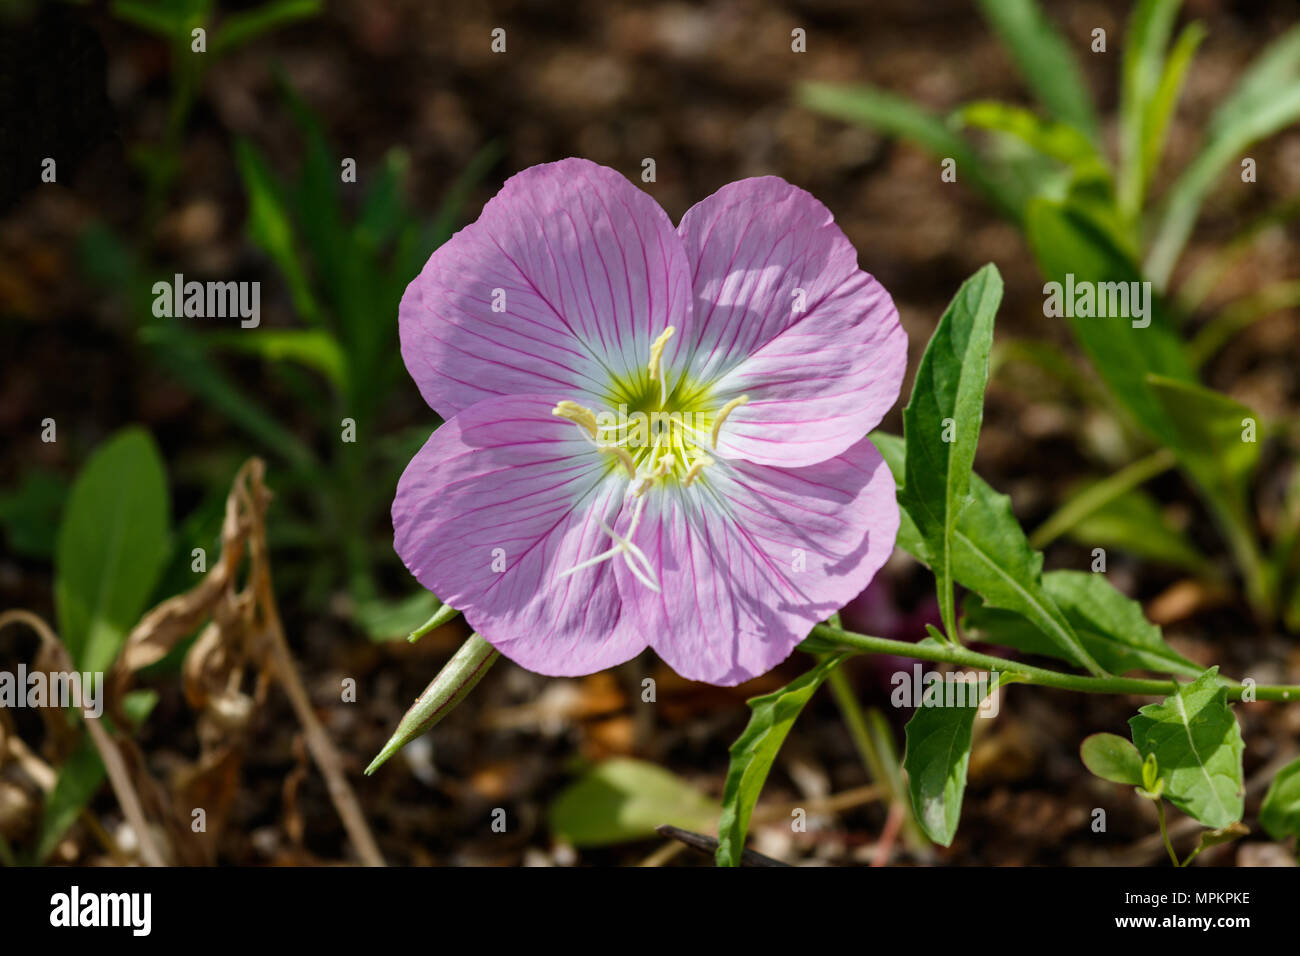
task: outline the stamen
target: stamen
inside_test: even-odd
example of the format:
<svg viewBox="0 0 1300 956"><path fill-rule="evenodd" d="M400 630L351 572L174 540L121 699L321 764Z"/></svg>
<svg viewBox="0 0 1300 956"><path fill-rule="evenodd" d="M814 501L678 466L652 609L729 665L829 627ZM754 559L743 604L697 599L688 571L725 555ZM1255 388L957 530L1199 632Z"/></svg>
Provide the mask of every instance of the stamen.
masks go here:
<svg viewBox="0 0 1300 956"><path fill-rule="evenodd" d="M623 464L629 475L634 480L637 476L635 463L630 453L624 448L616 444L598 444L597 447L600 451L612 454Z"/></svg>
<svg viewBox="0 0 1300 956"><path fill-rule="evenodd" d="M552 415L564 418L571 421L585 429L594 440L598 434L598 423L595 413L583 406L568 400L561 400L552 410Z"/></svg>
<svg viewBox="0 0 1300 956"><path fill-rule="evenodd" d="M734 409L747 404L750 398L746 395L742 395L731 400L725 404L715 418L713 423L711 436L712 442L712 446L716 449L721 426Z"/></svg>
<svg viewBox="0 0 1300 956"><path fill-rule="evenodd" d="M683 485L688 488L692 483L703 471L708 466L714 464L713 459L702 453L697 456L688 469L683 479Z"/></svg>
<svg viewBox="0 0 1300 956"><path fill-rule="evenodd" d="M578 572L622 554L630 570L636 578L656 593L661 593L661 589L653 579L653 567L647 555L631 539L639 525L644 510L645 500L640 499L634 511L626 537L620 535L598 518L599 527L615 541L615 546L562 572L557 577L558 581Z"/></svg>
<svg viewBox="0 0 1300 956"><path fill-rule="evenodd" d="M655 382L658 378L659 368L663 351L668 341L675 332L675 327L670 325L657 337L651 345L648 367L650 380Z"/></svg>

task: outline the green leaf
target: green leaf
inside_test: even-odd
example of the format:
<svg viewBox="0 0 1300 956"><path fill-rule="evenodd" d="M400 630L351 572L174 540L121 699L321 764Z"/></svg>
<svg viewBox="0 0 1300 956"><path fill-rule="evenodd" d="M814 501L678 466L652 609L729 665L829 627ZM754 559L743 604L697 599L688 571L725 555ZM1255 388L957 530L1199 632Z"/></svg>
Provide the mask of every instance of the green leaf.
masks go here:
<svg viewBox="0 0 1300 956"><path fill-rule="evenodd" d="M1149 382L1171 425L1170 446L1183 466L1207 494L1226 505L1235 519L1248 523L1249 487L1260 458L1260 423L1257 416L1246 406L1223 394L1192 383L1151 376ZM1255 441L1243 441L1247 420L1254 422Z"/></svg>
<svg viewBox="0 0 1300 956"><path fill-rule="evenodd" d="M1290 836L1300 836L1300 757L1281 768L1271 783L1259 811L1259 824L1276 840L1282 840Z"/></svg>
<svg viewBox="0 0 1300 956"><path fill-rule="evenodd" d="M1139 604L1122 594L1100 573L1061 570L1042 575L1043 589L1063 613L1086 650L1107 671L1120 674L1135 670L1151 670L1159 673L1198 677L1204 669L1180 655L1165 643L1160 628L1146 619ZM974 599L966 601L966 626L980 640L1030 653L1054 657L1082 667L1081 661L1063 654L1060 647L1021 615L989 608Z"/></svg>
<svg viewBox="0 0 1300 956"><path fill-rule="evenodd" d="M1163 74L1145 108L1141 144L1141 183L1143 189L1151 182L1159 166L1169 125L1174 114L1184 81L1196 52L1206 35L1206 30L1198 21L1185 26L1166 61Z"/></svg>
<svg viewBox="0 0 1300 956"><path fill-rule="evenodd" d="M1170 323L1163 302L1153 294L1147 303L1147 315L1071 316L1067 319L1076 337L1118 402L1150 436L1162 444L1167 443L1171 427L1147 380L1150 374L1191 382L1193 372L1178 335ZM1083 289L1083 283L1091 283L1095 294L1103 283L1120 283L1131 292L1144 279L1107 229L1076 205L1037 199L1030 202L1026 218L1026 237L1044 275L1058 286L1063 307L1069 296L1068 289ZM1137 312L1130 302L1128 312Z"/></svg>
<svg viewBox="0 0 1300 956"><path fill-rule="evenodd" d="M917 820L930 838L943 846L949 846L958 826L966 782L974 718L981 704L964 702L958 706L946 706L943 698L917 707L906 727L906 748L904 758L912 804ZM997 693L998 675L990 675L988 682L989 694Z"/></svg>
<svg viewBox="0 0 1300 956"><path fill-rule="evenodd" d="M110 9L114 16L147 31L166 37L174 39L180 36L187 21L184 10L175 9L168 2L143 2L143 0L113 0Z"/></svg>
<svg viewBox="0 0 1300 956"><path fill-rule="evenodd" d="M1140 489L1130 489L1080 518L1066 534L1081 544L1125 551L1135 556L1181 568L1203 576L1211 574L1212 564L1195 548L1187 534L1171 525L1153 497Z"/></svg>
<svg viewBox="0 0 1300 956"><path fill-rule="evenodd" d="M1228 166L1239 162L1248 147L1300 120L1300 26L1293 26L1256 58L1233 90L1216 109L1207 128L1202 149L1174 183L1166 199L1159 231L1146 260L1146 272L1159 289L1165 286L1191 232L1204 198Z"/></svg>
<svg viewBox="0 0 1300 956"><path fill-rule="evenodd" d="M1227 703L1227 689L1219 683L1216 666L1191 683L1178 685L1174 693L1160 703L1145 706L1129 721L1135 745L1142 754L1155 757L1166 788L1164 795L1172 804L1208 828L1219 829L1241 820L1243 812L1243 740L1235 716Z"/></svg>
<svg viewBox="0 0 1300 956"><path fill-rule="evenodd" d="M55 600L60 634L78 670L86 671L108 670L129 632L145 609L169 552L169 497L164 466L152 437L140 427L122 429L95 452L74 483L60 527L55 549Z"/></svg>
<svg viewBox="0 0 1300 956"><path fill-rule="evenodd" d="M17 487L0 493L0 526L4 527L8 545L13 553L39 558L50 558L53 554L56 530L68 493L67 483L59 474L41 469L32 469L24 473Z"/></svg>
<svg viewBox="0 0 1300 956"><path fill-rule="evenodd" d="M613 758L599 764L557 796L548 811L549 825L553 835L577 847L602 846L654 837L656 825L668 824L690 830L708 832L716 825L719 809L711 799L676 775L654 764L629 758Z"/></svg>
<svg viewBox="0 0 1300 956"><path fill-rule="evenodd" d="M275 180L263 155L248 142L241 140L236 142L236 160L248 199L247 231L251 241L268 255L285 278L296 310L304 320L316 326L322 322L322 314L311 289L306 266L299 249L294 225L281 185Z"/></svg>
<svg viewBox="0 0 1300 956"><path fill-rule="evenodd" d="M259 36L290 23L316 16L321 10L320 0L274 0L259 7L227 16L220 24L212 41L212 54L220 54L244 45Z"/></svg>
<svg viewBox="0 0 1300 956"><path fill-rule="evenodd" d="M94 797L106 774L98 752L89 734L83 733L75 749L59 768L54 788L46 795L36 839L35 859L38 864L43 863L53 851L68 829ZM138 728L152 711L158 700L158 694L151 690L137 690L128 693L123 700L123 710L132 726Z"/></svg>
<svg viewBox="0 0 1300 956"><path fill-rule="evenodd" d="M1032 549L1012 512L1009 498L996 492L976 475L971 476L972 501L963 511L953 535L953 577L959 584L979 594L988 605L1014 612L1032 621L1069 660L1078 661L1095 676L1105 672L1084 648L1071 624L1042 586L1042 554ZM897 484L905 482L904 440L877 431L870 436L889 466ZM906 508L902 508L897 545L930 567L930 554Z"/></svg>
<svg viewBox="0 0 1300 956"><path fill-rule="evenodd" d="M983 100L965 105L956 112L956 117L967 125L1005 134L1019 140L1044 156L1068 166L1091 170L1095 174L1108 175L1103 162L1092 142L1074 126L1045 119L1025 108L997 101Z"/></svg>
<svg viewBox="0 0 1300 956"><path fill-rule="evenodd" d="M746 728L730 748L730 762L724 789L721 815L718 822L719 842L716 858L718 866L738 866L752 812L780 748L799 714L829 673L850 655L838 654L827 658L780 690L748 700L751 716Z"/></svg>
<svg viewBox="0 0 1300 956"><path fill-rule="evenodd" d="M1144 132L1149 106L1161 82L1165 52L1181 0L1139 0L1131 14L1126 35L1121 70L1120 139L1120 181L1119 196L1122 210L1131 220L1141 206Z"/></svg>
<svg viewBox="0 0 1300 956"><path fill-rule="evenodd" d="M898 493L900 507L906 508L922 537L935 575L942 619L949 638L956 639L952 567L952 535L958 517L967 502L971 475L982 418L995 316L1002 297L1003 282L997 268L989 263L964 283L943 315L921 359L910 400L904 412L907 482Z"/></svg>
<svg viewBox="0 0 1300 956"><path fill-rule="evenodd" d="M1092 774L1108 781L1138 787L1143 785L1142 767L1143 761L1136 748L1129 740L1114 734L1098 733L1085 738L1080 747L1080 753L1083 763Z"/></svg>
<svg viewBox="0 0 1300 956"><path fill-rule="evenodd" d="M431 729L465 699L499 657L499 652L477 634L472 634L430 683L403 717L393 735L365 771L366 775L372 774L406 744Z"/></svg>
<svg viewBox="0 0 1300 956"><path fill-rule="evenodd" d="M46 795L42 817L36 840L35 857L38 863L44 862L97 791L105 776L105 771L96 749L88 734L83 734L78 746L59 769L54 788Z"/></svg>
<svg viewBox="0 0 1300 956"><path fill-rule="evenodd" d="M341 392L347 389L347 360L338 342L330 332L324 329L260 329L209 333L198 337L197 341L204 347L225 348L257 355L268 361L293 361L320 373Z"/></svg>
<svg viewBox="0 0 1300 956"><path fill-rule="evenodd" d="M352 617L371 640L381 642L406 638L433 614L439 606L438 599L430 592L422 590L396 602L379 599L356 602Z"/></svg>
<svg viewBox="0 0 1300 956"><path fill-rule="evenodd" d="M1016 220L1021 219L1023 202L1013 188L990 169L970 142L952 129L948 122L914 101L868 86L845 86L813 82L799 84L797 95L803 105L821 114L868 127L889 135L901 137L912 141L938 159L954 158L961 178L969 182L1006 216Z"/></svg>
<svg viewBox="0 0 1300 956"><path fill-rule="evenodd" d="M1098 137L1098 125L1090 96L1071 46L1043 13L1036 0L978 0L982 14L1007 47L1021 74L1037 99L1058 119L1075 127L1095 142Z"/></svg>

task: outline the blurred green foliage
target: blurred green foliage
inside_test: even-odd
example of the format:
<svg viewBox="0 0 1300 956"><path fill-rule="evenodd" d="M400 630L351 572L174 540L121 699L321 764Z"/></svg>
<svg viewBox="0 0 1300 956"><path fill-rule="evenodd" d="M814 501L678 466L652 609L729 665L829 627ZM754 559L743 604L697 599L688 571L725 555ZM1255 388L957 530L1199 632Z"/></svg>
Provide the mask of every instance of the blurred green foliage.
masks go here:
<svg viewBox="0 0 1300 956"><path fill-rule="evenodd" d="M1117 154L1110 158L1102 148L1100 122L1073 48L1033 0L977 0L977 5L1006 48L1043 113L1003 102L967 103L945 118L902 96L873 87L806 83L798 90L801 101L815 111L910 140L940 159L955 159L959 177L1020 228L1045 278L1060 283L1151 282L1154 291L1149 325L1134 327L1125 316L1072 317L1069 326L1107 390L1103 402L1156 457L1169 451L1213 515L1244 578L1249 600L1260 617L1273 617L1288 601L1300 607L1300 577L1295 535L1279 534L1271 556L1265 555L1249 496L1262 440L1277 433L1300 449L1300 430L1261 423L1252 411L1197 384L1197 370L1238 331L1260 318L1300 302L1300 287L1292 279L1254 292L1249 302L1230 303L1189 343L1182 329L1211 289L1213 281L1265 225L1285 221L1300 212L1300 202L1291 199L1246 230L1176 292L1168 285L1207 195L1250 146L1300 120L1300 25L1275 38L1256 58L1207 121L1198 153L1157 199L1151 196L1182 87L1206 31L1199 22L1189 23L1173 38L1181 0L1138 0L1131 13L1121 59ZM1051 535L1084 533L1096 511L1106 509L1166 468L1125 468L1126 480L1091 483L1086 500L1069 499L1050 521ZM1209 563L1191 561L1156 510L1128 507L1125 516L1148 524L1121 537L1145 557L1209 569ZM1003 343L1001 361L1031 361L1089 399L1066 358L1043 344ZM1198 425L1191 408L1209 417Z"/></svg>

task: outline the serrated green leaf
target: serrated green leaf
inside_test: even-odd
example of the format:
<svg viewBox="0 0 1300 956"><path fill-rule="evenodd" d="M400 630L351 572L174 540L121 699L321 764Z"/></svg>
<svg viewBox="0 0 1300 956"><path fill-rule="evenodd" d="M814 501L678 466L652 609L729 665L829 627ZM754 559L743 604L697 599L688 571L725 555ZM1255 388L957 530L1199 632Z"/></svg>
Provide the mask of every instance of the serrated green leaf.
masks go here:
<svg viewBox="0 0 1300 956"><path fill-rule="evenodd" d="M718 826L719 840L716 858L718 866L738 866L740 860L751 815L779 750L799 714L829 673L850 655L839 654L827 658L780 690L748 700L752 715L745 729L729 750L730 760Z"/></svg>
<svg viewBox="0 0 1300 956"><path fill-rule="evenodd" d="M1002 297L1002 279L996 267L989 263L964 283L943 315L921 359L910 400L904 411L907 483L899 490L899 504L909 513L923 539L935 577L942 618L949 637L956 635L952 571L952 536L957 519L966 504L982 418L995 316Z"/></svg>
<svg viewBox="0 0 1300 956"><path fill-rule="evenodd" d="M1119 674L1140 669L1192 677L1201 675L1205 669L1180 655L1165 643L1160 628L1146 619L1139 604L1122 594L1100 573L1061 570L1043 574L1042 587L1066 617L1083 645L1097 662L1108 671ZM1062 656L1060 648L1020 615L985 607L975 599L966 603L967 627L981 640L1031 653L1056 657L1080 666L1079 660Z"/></svg>
<svg viewBox="0 0 1300 956"><path fill-rule="evenodd" d="M1300 836L1300 757L1281 768L1271 782L1259 812L1259 823L1275 840L1283 840L1290 836Z"/></svg>
<svg viewBox="0 0 1300 956"><path fill-rule="evenodd" d="M577 847L610 845L653 837L657 826L667 824L699 832L708 832L717 822L719 810L717 805L699 790L666 769L644 761L627 758L615 758L602 762L560 793L548 808L548 821L553 835Z"/></svg>
<svg viewBox="0 0 1300 956"><path fill-rule="evenodd" d="M1032 621L1068 659L1078 661L1094 675L1105 672L1082 645L1070 622L1044 589L1042 581L1042 554L1032 549L1012 512L1009 498L996 492L977 475L971 474L971 501L962 512L953 535L953 576L956 582L980 595L986 604L1016 613ZM896 545L931 567L930 554L906 508L902 508ZM897 484L905 481L904 441L878 431L870 436L892 471Z"/></svg>
<svg viewBox="0 0 1300 956"><path fill-rule="evenodd" d="M1143 761L1135 746L1128 740L1115 734L1097 733L1085 738L1080 747L1080 753L1083 763L1092 774L1108 781L1138 787L1143 785Z"/></svg>
<svg viewBox="0 0 1300 956"><path fill-rule="evenodd" d="M131 628L142 614L158 580L169 550L170 508L165 468L153 438L142 428L132 427L122 430L98 448L78 476L69 495L55 546L55 601L60 634L78 670L96 672L108 670Z"/></svg>
<svg viewBox="0 0 1300 956"><path fill-rule="evenodd" d="M1145 705L1129 722L1135 744L1141 754L1156 757L1160 779L1165 782L1164 798L1208 828L1219 829L1241 820L1243 812L1243 739L1235 717L1227 702L1227 689L1218 682L1218 668L1214 666L1190 684L1178 684L1175 692L1158 704Z"/></svg>
<svg viewBox="0 0 1300 956"><path fill-rule="evenodd" d="M943 846L949 846L958 826L966 783L974 719L981 703L946 706L946 701L939 699L937 703L918 706L906 727L906 746L904 759L912 805L918 821L929 837ZM987 684L990 693L997 693L998 675L990 675Z"/></svg>

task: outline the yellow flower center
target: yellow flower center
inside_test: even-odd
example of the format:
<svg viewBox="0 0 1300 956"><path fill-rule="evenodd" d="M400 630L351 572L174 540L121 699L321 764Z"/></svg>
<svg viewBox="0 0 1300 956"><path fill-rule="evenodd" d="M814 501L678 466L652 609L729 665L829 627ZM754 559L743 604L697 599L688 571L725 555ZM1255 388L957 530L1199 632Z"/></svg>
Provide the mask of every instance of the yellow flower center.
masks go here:
<svg viewBox="0 0 1300 956"><path fill-rule="evenodd" d="M594 410L569 400L560 401L551 413L574 423L591 443L609 458L609 469L626 471L628 482L627 495L638 500L626 535L619 535L602 523L601 528L616 542L612 548L565 571L561 578L621 554L636 577L653 590L659 591L649 560L632 540L644 510L646 492L655 487L676 483L685 488L707 481L707 469L715 463L708 452L716 449L721 428L734 410L749 401L745 394L720 403L709 387L691 382L682 374L670 385L670 375L663 366L664 348L676 330L670 325L653 341L645 371L627 380L614 379L607 394L607 406Z"/></svg>

